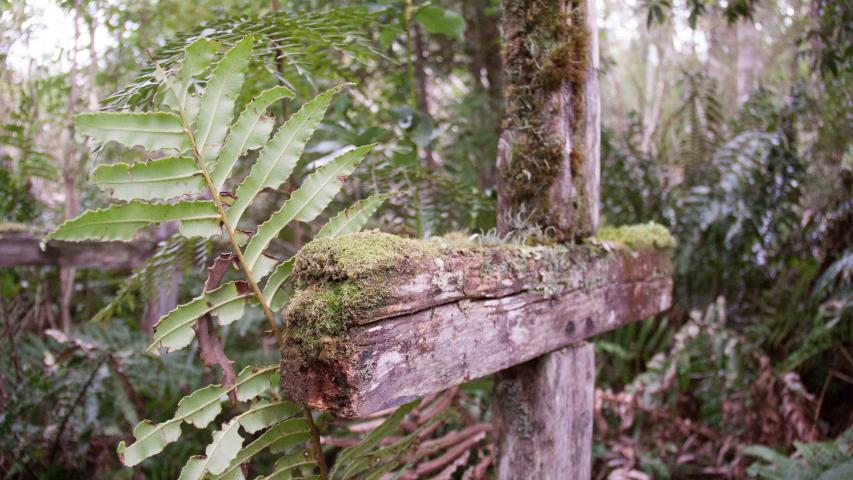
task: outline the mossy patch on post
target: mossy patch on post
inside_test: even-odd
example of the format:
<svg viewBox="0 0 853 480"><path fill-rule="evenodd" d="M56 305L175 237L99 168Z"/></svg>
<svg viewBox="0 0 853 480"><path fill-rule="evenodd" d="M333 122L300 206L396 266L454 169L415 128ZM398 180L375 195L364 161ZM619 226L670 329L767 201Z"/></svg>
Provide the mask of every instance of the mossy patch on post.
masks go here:
<svg viewBox="0 0 853 480"><path fill-rule="evenodd" d="M428 251L434 253L437 248L430 242L404 238L377 231L366 231L349 235L319 239L308 244L297 254L292 275L299 282L318 280L337 281L348 279L354 280L376 275L392 270L400 270L414 259L422 257Z"/></svg>
<svg viewBox="0 0 853 480"><path fill-rule="evenodd" d="M674 248L676 245L676 241L667 228L659 224L650 221L649 223L616 227L606 226L601 228L593 239L599 242L606 242L614 244L624 247L630 250L645 250L665 248Z"/></svg>
<svg viewBox="0 0 853 480"><path fill-rule="evenodd" d="M503 48L507 86L505 91L507 118L504 124L504 137L509 146L501 163L501 190L509 223L520 219L526 224L545 228L561 225L558 212L567 208L580 212L590 207L587 198L574 198L571 205L554 204L548 193L563 170L569 169L579 197L585 194L583 173L586 160L584 132L586 109L585 85L590 64L590 34L586 24L586 4L584 0L504 0ZM589 233L592 227L585 222L585 215L570 215L578 219L569 231L556 231L560 239L577 239ZM568 89L570 113L564 112L555 97L565 94ZM565 119L569 123L571 139L567 139L559 126ZM567 142L571 145L570 151L566 151Z"/></svg>

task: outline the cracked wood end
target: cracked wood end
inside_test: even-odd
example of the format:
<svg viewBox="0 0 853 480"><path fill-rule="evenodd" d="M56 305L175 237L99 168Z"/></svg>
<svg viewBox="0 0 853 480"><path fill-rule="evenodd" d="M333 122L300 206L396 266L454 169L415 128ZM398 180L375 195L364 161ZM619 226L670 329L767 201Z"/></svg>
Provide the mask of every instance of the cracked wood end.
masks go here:
<svg viewBox="0 0 853 480"><path fill-rule="evenodd" d="M296 290L284 315L295 333L282 353L281 390L289 398L344 417L361 417L517 365L547 353L667 309L671 302L671 247L631 249L621 245L613 249L594 244L566 247L532 247L497 245L441 246L368 231L299 254L294 271ZM373 258L364 245L380 240L383 258L361 270L346 259Z"/></svg>

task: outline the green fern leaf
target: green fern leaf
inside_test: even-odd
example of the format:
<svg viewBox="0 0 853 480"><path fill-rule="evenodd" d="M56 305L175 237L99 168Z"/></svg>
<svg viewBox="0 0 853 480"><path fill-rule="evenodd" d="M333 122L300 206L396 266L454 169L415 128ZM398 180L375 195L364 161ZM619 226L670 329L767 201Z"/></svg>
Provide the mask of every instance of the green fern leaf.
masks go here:
<svg viewBox="0 0 853 480"><path fill-rule="evenodd" d="M156 325L152 344L148 347L147 352L156 354L161 348L168 352L181 349L190 344L195 335L194 326L198 318L208 314L217 313L220 324L227 324L241 317L246 298L251 297L252 293L245 282L230 282L214 290L206 292L187 303L180 305L160 319Z"/></svg>
<svg viewBox="0 0 853 480"><path fill-rule="evenodd" d="M340 453L330 473L330 478L348 478L347 473L350 468L358 462L360 458L366 455L386 437L395 431L405 416L419 403L416 401L404 405L400 407L383 422L380 426L375 428L356 445L345 449Z"/></svg>
<svg viewBox="0 0 853 480"><path fill-rule="evenodd" d="M237 199L227 212L226 216L231 225L238 225L240 218L259 192L265 188L276 188L288 179L302 153L303 149L324 116L333 95L344 86L339 85L319 95L307 103L284 123L263 149L248 175L236 189Z"/></svg>
<svg viewBox="0 0 853 480"><path fill-rule="evenodd" d="M318 232L314 237L314 239L344 235L358 232L382 204L388 199L389 195L385 194L375 194L365 199L360 201L331 218ZM287 300L285 292L280 290L281 286L288 280L293 267L293 258L277 265L268 279L263 291L264 297L268 300L270 308L274 311L278 311L283 308Z"/></svg>
<svg viewBox="0 0 853 480"><path fill-rule="evenodd" d="M220 217L213 201L183 201L172 204L157 204L134 201L129 203L118 205L112 205L104 209L87 211L74 219L66 221L55 230L45 237L44 241L51 240L77 241L96 240L111 240L132 241L136 232L145 226L170 221L181 221L179 232L186 237L210 237L220 233Z"/></svg>
<svg viewBox="0 0 853 480"><path fill-rule="evenodd" d="M132 112L100 112L96 113L83 113L75 116L75 126L80 133L87 135L101 143L112 141L120 143L128 147L141 146L149 150L164 149L187 150L190 146L190 141L184 130L180 117L172 113L164 112L138 113Z"/></svg>
<svg viewBox="0 0 853 480"><path fill-rule="evenodd" d="M271 385L271 378L278 368L277 364L261 367L246 367L241 371L235 384L226 387L221 385L211 385L195 391L181 400L173 418L160 424L154 424L147 420L141 421L134 430L135 442L128 446L122 440L117 447L118 456L125 466L134 466L147 458L161 452L165 446L177 440L181 434L181 423L185 421L199 428L205 428L221 411L221 404L223 397L232 391L237 391L239 397L247 400L263 393L262 387Z"/></svg>
<svg viewBox="0 0 853 480"><path fill-rule="evenodd" d="M126 447L124 441L120 442L117 448L117 453L121 462L127 466L133 466L150 457L162 451L167 444L177 441L181 434L181 422L176 420L169 421L162 424L155 424L147 420L143 420L133 429L133 435L136 440L131 446Z"/></svg>
<svg viewBox="0 0 853 480"><path fill-rule="evenodd" d="M198 114L194 123L194 135L197 147L205 164L211 164L216 158L225 140L234 110L236 98L239 94L247 67L251 56L253 41L252 37L245 37L226 53L214 69L209 80L200 102Z"/></svg>
<svg viewBox="0 0 853 480"><path fill-rule="evenodd" d="M297 404L287 401L281 401L268 403L264 402L253 406L250 410L242 414L238 417L241 425L247 432L253 434L287 419L300 412L300 408Z"/></svg>
<svg viewBox="0 0 853 480"><path fill-rule="evenodd" d="M305 442L309 437L309 429L307 424L303 418L296 418L284 421L274 426L265 432L253 442L248 445L238 453L224 472L214 478L218 479L239 480L244 480L240 466L262 451L276 444L280 445L286 443L291 446Z"/></svg>
<svg viewBox="0 0 853 480"><path fill-rule="evenodd" d="M221 411L221 405L222 397L227 393L225 388L218 384L212 384L197 390L180 400L174 418L180 418L198 428L204 428L218 416Z"/></svg>
<svg viewBox="0 0 853 480"><path fill-rule="evenodd" d="M330 219L317 233L313 239L319 239L327 237L334 237L358 232L362 228L378 209L391 196L386 194L374 194L367 198L359 201Z"/></svg>
<svg viewBox="0 0 853 480"><path fill-rule="evenodd" d="M272 131L274 124L273 120L265 115L267 108L274 102L284 98L293 98L294 94L289 88L279 86L267 90L256 96L245 108L231 128L226 142L217 159L216 164L210 174L212 180L217 189L221 190L236 161L248 150L260 148L269 137Z"/></svg>
<svg viewBox="0 0 853 480"><path fill-rule="evenodd" d="M273 468L273 472L269 475L262 477L258 477L258 480L289 480L293 478L293 473L296 468L310 466L315 464L313 458L304 452L300 452L285 456L276 461Z"/></svg>
<svg viewBox="0 0 853 480"><path fill-rule="evenodd" d="M249 410L237 416L222 426L221 430L213 433L212 442L206 447L205 454L191 457L184 466L180 479L202 479L207 471L216 475L223 474L241 450L243 443L243 438L239 433L240 426L249 433L254 433L262 429L278 424L300 411L299 406L291 402L258 403Z"/></svg>
<svg viewBox="0 0 853 480"><path fill-rule="evenodd" d="M263 291L263 295L268 301L270 308L274 311L279 311L286 305L287 299L287 295L280 289L288 279L292 271L294 263L294 256L279 264L275 267L267 281Z"/></svg>
<svg viewBox="0 0 853 480"><path fill-rule="evenodd" d="M121 200L128 200L139 199L147 200L175 198L180 196L197 194L205 188L205 182L194 159L189 157L166 157L146 162L136 162L132 164L120 163L97 166L92 175L93 182L101 189L107 191L114 197Z"/></svg>
<svg viewBox="0 0 853 480"><path fill-rule="evenodd" d="M190 89L194 78L205 71L219 49L219 44L205 38L199 38L184 48L184 57L177 75L175 86L178 96L169 88L165 89L163 104L172 108L178 112L190 112L190 118L195 118L194 108L189 107L188 100L195 98L191 95Z"/></svg>
<svg viewBox="0 0 853 480"><path fill-rule="evenodd" d="M258 262L261 255L271 242L287 224L294 220L307 222L312 220L321 213L342 187L342 177L348 176L365 157L374 145L367 145L352 150L337 157L309 176L300 187L291 196L278 211L272 214L268 220L259 226L256 233L250 240L244 252L244 256L251 270L255 275L256 279L261 279L269 273L269 269L263 270Z"/></svg>
<svg viewBox="0 0 853 480"><path fill-rule="evenodd" d="M201 480L207 471L215 474L222 473L229 465L231 461L242 448L243 440L239 433L240 423L235 418L225 423L220 430L213 433L211 443L207 446L204 456L194 456L190 457L181 472L179 480Z"/></svg>

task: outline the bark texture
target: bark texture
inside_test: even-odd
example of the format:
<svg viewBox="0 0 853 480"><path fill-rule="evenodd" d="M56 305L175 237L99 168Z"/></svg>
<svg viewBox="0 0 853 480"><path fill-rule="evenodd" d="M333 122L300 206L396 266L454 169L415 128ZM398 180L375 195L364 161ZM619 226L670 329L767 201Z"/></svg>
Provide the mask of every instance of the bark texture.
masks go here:
<svg viewBox="0 0 853 480"><path fill-rule="evenodd" d="M497 451L497 478L501 480L519 480L531 478L549 480L590 478L591 472L595 366L593 344L583 342L556 351L499 373L496 378L493 411L493 420Z"/></svg>

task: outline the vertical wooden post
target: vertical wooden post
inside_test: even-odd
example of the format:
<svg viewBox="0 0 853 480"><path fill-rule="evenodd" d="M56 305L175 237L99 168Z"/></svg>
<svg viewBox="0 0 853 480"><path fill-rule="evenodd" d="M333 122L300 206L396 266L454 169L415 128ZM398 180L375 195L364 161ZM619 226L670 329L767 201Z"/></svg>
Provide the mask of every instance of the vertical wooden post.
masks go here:
<svg viewBox="0 0 853 480"><path fill-rule="evenodd" d="M498 185L498 231L504 234L520 228L539 227L558 240L577 240L593 234L598 227L600 115L597 70L599 66L596 0L503 0L502 43L505 78L504 97L506 117L499 143L497 165L500 175Z"/></svg>
<svg viewBox="0 0 853 480"><path fill-rule="evenodd" d="M596 0L503 0L502 39L506 83L504 97L507 116L500 141L497 164L500 175L498 190L498 231L503 234L526 228L538 229L561 241L572 241L594 234L599 224L599 145L600 137L599 96L597 76L598 52ZM589 479L591 475L591 457L594 380L594 350L591 344L583 343L558 350L499 373L496 377L493 413L498 450L498 479Z"/></svg>
<svg viewBox="0 0 853 480"><path fill-rule="evenodd" d="M594 391L594 347L591 343L583 342L556 351L499 373L496 380L493 415L494 429L499 455L497 466L498 478L503 480L540 479L590 479Z"/></svg>

